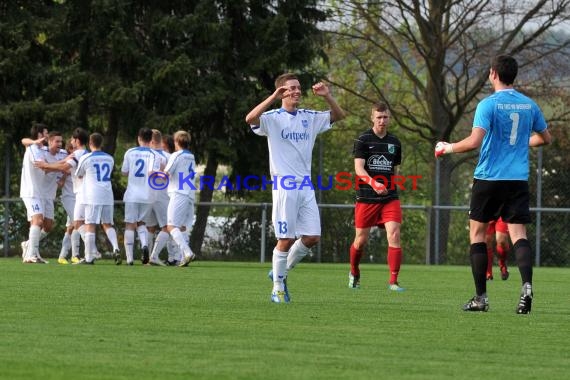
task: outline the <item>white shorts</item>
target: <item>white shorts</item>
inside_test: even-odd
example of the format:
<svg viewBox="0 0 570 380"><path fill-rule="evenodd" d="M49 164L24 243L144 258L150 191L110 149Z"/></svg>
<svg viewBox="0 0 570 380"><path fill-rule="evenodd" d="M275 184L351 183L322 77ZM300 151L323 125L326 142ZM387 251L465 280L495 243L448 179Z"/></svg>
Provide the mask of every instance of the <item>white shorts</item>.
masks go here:
<svg viewBox="0 0 570 380"><path fill-rule="evenodd" d="M41 198L22 198L26 208L27 214L27 220L31 222L33 215L42 215L46 219L54 219L54 207L53 200L49 199Z"/></svg>
<svg viewBox="0 0 570 380"><path fill-rule="evenodd" d="M85 205L85 224L109 224L113 225L113 219L114 205L91 205L87 204L89 205Z"/></svg>
<svg viewBox="0 0 570 380"><path fill-rule="evenodd" d="M157 197L156 201L152 204L151 211L148 215L144 222L147 226L157 226L157 225L161 228L167 225L167 212L169 201L170 199L165 192L164 197L162 194Z"/></svg>
<svg viewBox="0 0 570 380"><path fill-rule="evenodd" d="M73 216L73 220L76 221L84 221L85 219L85 204L82 204L76 200L74 208Z"/></svg>
<svg viewBox="0 0 570 380"><path fill-rule="evenodd" d="M195 202L191 201L188 207L189 207L188 217L184 225L185 226L187 231L191 230L194 220L194 214L195 208L194 203Z"/></svg>
<svg viewBox="0 0 570 380"><path fill-rule="evenodd" d="M274 227L276 238L293 238L304 235L307 236L320 236L321 232L320 217L318 207L316 201L314 190L308 188L288 190L281 187L277 189L272 190L273 203L272 214L272 220Z"/></svg>
<svg viewBox="0 0 570 380"><path fill-rule="evenodd" d="M72 222L74 217L75 201L75 197L67 196L66 197L62 197L60 198L63 206L67 214L66 228L70 226Z"/></svg>
<svg viewBox="0 0 570 380"><path fill-rule="evenodd" d="M144 221L148 216L152 208L152 204L148 203L125 202L125 212L124 221L127 223L135 223Z"/></svg>
<svg viewBox="0 0 570 380"><path fill-rule="evenodd" d="M167 225L171 225L176 227L187 226L188 222L192 222L194 215L194 203L188 195L177 193L170 193L170 200L168 205L167 216Z"/></svg>

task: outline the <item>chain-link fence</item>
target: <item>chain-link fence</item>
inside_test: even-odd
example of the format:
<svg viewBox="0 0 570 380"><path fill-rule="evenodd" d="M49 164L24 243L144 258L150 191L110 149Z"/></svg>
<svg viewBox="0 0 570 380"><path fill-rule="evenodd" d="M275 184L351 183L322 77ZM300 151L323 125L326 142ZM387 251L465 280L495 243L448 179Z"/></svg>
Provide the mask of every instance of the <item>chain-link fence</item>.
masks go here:
<svg viewBox="0 0 570 380"><path fill-rule="evenodd" d="M271 221L271 203L214 203L207 204L211 207L201 252L201 259L270 262L275 242L275 237ZM401 235L405 264L444 264L465 265L469 263L469 239L467 206L431 206L403 205L404 218ZM564 266L569 265L569 255L565 247L569 246L570 239L564 230L570 216L570 209L560 208L532 208L536 222L528 226L528 236L536 251L537 265ZM305 260L317 262L348 262L350 245L354 238L354 205L322 204L321 208L322 238L320 244L313 248L311 257ZM28 228L23 203L17 199L0 199L0 214L4 231L0 243L5 256L14 256L20 254L20 242L27 239ZM59 252L65 224L65 214L62 207L56 206L55 228L42 243L42 256L55 257ZM377 263L386 263L387 244L385 231L373 228L364 260ZM115 217L120 244L122 248L123 205L118 201L115 208ZM430 254L430 249L434 244L432 231L437 227L441 230L445 230L447 238L436 243L437 254ZM99 231L97 244L101 252L110 251L104 232ZM445 212L446 225L441 223Z"/></svg>

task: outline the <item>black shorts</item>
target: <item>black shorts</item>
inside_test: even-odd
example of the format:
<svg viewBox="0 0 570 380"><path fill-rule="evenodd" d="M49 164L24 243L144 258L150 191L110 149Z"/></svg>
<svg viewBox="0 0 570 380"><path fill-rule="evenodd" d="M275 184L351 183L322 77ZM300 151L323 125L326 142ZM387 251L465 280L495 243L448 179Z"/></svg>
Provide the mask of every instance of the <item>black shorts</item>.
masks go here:
<svg viewBox="0 0 570 380"><path fill-rule="evenodd" d="M480 222L486 223L501 217L505 223L522 224L527 224L531 222L529 206L529 187L527 181L506 180L490 181L486 180L474 179L471 198L469 215L470 219Z"/></svg>

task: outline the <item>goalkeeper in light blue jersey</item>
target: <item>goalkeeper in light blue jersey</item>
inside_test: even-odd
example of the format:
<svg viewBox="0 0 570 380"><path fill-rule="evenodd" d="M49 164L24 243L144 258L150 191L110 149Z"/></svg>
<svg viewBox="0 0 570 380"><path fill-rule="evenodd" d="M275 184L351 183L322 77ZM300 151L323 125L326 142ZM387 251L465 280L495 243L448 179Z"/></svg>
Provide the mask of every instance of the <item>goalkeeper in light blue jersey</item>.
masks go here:
<svg viewBox="0 0 570 380"><path fill-rule="evenodd" d="M464 311L487 311L489 307L486 285L487 253L485 238L488 223L500 217L507 223L522 281L522 291L516 310L516 314L527 314L531 312L532 298L532 252L527 236L525 224L530 223L528 178L529 172L529 148L551 143L551 137L541 111L533 100L515 90L513 84L518 72L518 63L512 56L500 55L493 58L489 72L489 78L494 90L494 94L482 100L477 106L471 135L457 143L437 142L434 156L439 157L445 154L466 152L480 148L479 162L475 170L469 214L470 220L470 258L476 293L474 297L463 306Z"/></svg>

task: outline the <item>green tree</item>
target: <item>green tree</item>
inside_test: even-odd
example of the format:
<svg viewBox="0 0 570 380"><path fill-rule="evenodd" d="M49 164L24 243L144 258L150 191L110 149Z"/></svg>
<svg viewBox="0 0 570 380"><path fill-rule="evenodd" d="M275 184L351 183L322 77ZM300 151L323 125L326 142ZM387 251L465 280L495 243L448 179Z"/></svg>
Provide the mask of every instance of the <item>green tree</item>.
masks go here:
<svg viewBox="0 0 570 380"><path fill-rule="evenodd" d="M330 2L337 15L334 23L330 23L329 31L339 39L358 42L352 44L366 48L337 52L347 55L359 64L358 82L344 82L342 77L330 77L331 81L367 103L380 99L390 104L394 119L401 128L422 138L431 147L427 151L430 157L435 141L448 140L457 132L457 138L463 137L470 124L465 118L472 110L487 82L489 58L501 52L517 56L525 71L540 66L541 62L569 46L570 40L566 35L561 40L556 38L552 31L569 19L570 1L492 2L486 0L444 1L423 2L413 1L356 1ZM473 155L463 155L458 157L446 156L436 165L435 160L431 161L430 176L439 187L439 200L435 191L431 194L433 204L451 204L453 187L450 181L453 171L464 162L472 159ZM396 82L389 82L383 72L376 71L378 59L388 62L400 79ZM440 242L448 241L449 212L440 211ZM376 58L371 59L369 51L376 51ZM443 246L440 250L444 256L447 248ZM523 76L518 84L526 85ZM435 256L433 244L430 253ZM432 244L436 240L432 231ZM411 99L413 103L402 101Z"/></svg>

